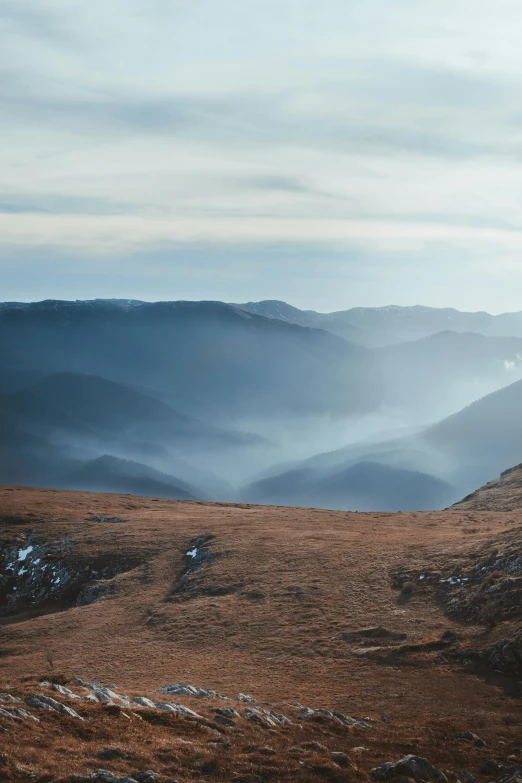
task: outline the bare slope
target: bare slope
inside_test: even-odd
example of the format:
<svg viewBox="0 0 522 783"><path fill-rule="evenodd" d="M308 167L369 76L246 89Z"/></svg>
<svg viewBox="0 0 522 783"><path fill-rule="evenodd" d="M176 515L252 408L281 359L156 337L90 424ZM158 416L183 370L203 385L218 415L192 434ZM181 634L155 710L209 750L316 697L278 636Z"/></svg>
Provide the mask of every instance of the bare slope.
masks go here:
<svg viewBox="0 0 522 783"><path fill-rule="evenodd" d="M501 473L499 478L491 481L454 505L454 509L461 510L490 511L503 511L522 510L522 463Z"/></svg>

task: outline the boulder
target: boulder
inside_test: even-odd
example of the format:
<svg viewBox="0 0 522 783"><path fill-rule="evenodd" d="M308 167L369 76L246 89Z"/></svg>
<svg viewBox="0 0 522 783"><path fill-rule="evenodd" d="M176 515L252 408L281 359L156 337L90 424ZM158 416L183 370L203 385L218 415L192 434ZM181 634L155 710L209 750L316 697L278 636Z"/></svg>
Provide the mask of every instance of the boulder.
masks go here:
<svg viewBox="0 0 522 783"><path fill-rule="evenodd" d="M370 773L373 779L379 781L385 781L390 780L396 777L406 777L420 782L431 781L441 781L441 783L447 783L447 777L442 771L436 768L426 759L422 757L410 754L397 761L385 763L380 767L372 769Z"/></svg>
<svg viewBox="0 0 522 783"><path fill-rule="evenodd" d="M73 710L65 705L48 696L44 696L36 694L25 697L25 702L28 706L58 712L83 721L84 719Z"/></svg>
<svg viewBox="0 0 522 783"><path fill-rule="evenodd" d="M336 764L341 767L348 767L353 766L348 756L345 752L337 751L331 752L332 761Z"/></svg>
<svg viewBox="0 0 522 783"><path fill-rule="evenodd" d="M471 742L477 747L483 747L487 744L480 737L472 732L468 731L464 732L457 732L455 736L460 739L463 739L469 742Z"/></svg>

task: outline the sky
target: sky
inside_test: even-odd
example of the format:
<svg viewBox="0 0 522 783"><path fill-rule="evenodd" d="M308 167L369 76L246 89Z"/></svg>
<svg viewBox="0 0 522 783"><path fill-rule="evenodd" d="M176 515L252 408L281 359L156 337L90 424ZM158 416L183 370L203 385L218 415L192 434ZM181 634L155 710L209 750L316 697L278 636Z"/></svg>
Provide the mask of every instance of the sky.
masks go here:
<svg viewBox="0 0 522 783"><path fill-rule="evenodd" d="M147 299L285 300L297 306L325 311L351 307L419 304L496 312L522 309L522 6L518 0L327 0L22 0L0 0L0 301L108 297Z"/></svg>

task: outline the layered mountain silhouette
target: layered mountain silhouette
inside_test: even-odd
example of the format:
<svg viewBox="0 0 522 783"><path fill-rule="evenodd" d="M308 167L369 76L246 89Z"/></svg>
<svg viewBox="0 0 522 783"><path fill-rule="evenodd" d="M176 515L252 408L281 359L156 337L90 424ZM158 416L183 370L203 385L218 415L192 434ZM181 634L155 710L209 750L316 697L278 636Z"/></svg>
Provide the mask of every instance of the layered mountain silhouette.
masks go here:
<svg viewBox="0 0 522 783"><path fill-rule="evenodd" d="M439 508L449 505L521 460L522 426L518 413L522 400L522 314L495 315L419 307L355 308L328 314L304 311L277 300L234 305L217 302L141 302L133 300L51 301L0 304L0 483L87 488L178 497L365 510L401 510Z"/></svg>
<svg viewBox="0 0 522 783"><path fill-rule="evenodd" d="M219 302L114 303L103 301L66 303L50 301L23 306L4 306L0 311L0 340L22 355L34 370L50 373L70 372L97 375L130 386L146 387L155 393L185 402L185 412L209 410L215 418L314 413L348 414L371 410L380 404L382 389L380 374L374 356L363 348L322 330L305 328L274 319L265 318Z"/></svg>
<svg viewBox="0 0 522 783"><path fill-rule="evenodd" d="M383 346L408 341L415 340L449 330L455 332L473 332L491 336L509 336L522 337L522 312L508 313L493 315L486 312L464 312L451 308L436 308L421 306L402 307L393 305L382 307L356 307L346 310L327 313L320 313L310 310L300 310L284 302L273 300L258 301L236 305L249 312L305 326L316 326L368 346Z"/></svg>
<svg viewBox="0 0 522 783"><path fill-rule="evenodd" d="M325 472L339 471L345 466L371 462L390 468L423 472L439 479L452 487L447 498L448 502L454 502L477 486L488 481L505 469L507 465L518 463L522 454L522 420L518 412L522 409L522 381L518 381L476 401L462 410L433 425L420 429L413 434L404 437L355 443L344 448L314 456L300 463L281 468L269 477L273 481L290 470L310 470L314 476L320 476Z"/></svg>
<svg viewBox="0 0 522 783"><path fill-rule="evenodd" d="M419 510L442 507L454 498L455 490L448 483L421 472L396 468L372 462L361 462L329 470L320 471L309 468L295 469L245 486L241 492L243 499L262 504L318 507L364 511L400 511Z"/></svg>
<svg viewBox="0 0 522 783"><path fill-rule="evenodd" d="M132 494L139 495L184 500L204 500L208 499L201 490L174 477L153 469L146 465L132 461L120 459L110 455L104 455L98 458L82 464L66 475L56 480L56 486L65 489L69 488L88 491Z"/></svg>

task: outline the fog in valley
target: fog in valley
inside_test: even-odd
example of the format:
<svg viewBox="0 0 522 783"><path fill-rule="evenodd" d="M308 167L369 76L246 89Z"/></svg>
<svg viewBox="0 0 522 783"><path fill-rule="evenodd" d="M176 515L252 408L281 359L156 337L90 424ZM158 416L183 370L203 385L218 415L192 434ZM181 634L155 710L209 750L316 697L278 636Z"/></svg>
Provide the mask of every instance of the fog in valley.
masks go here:
<svg viewBox="0 0 522 783"><path fill-rule="evenodd" d="M355 309L329 315L301 311L278 301L230 305L218 302L179 302L147 303L112 300L82 301L0 305L1 483L217 501L309 506L353 510L402 510L446 507L520 460L519 410L522 399L522 313L503 317L419 307Z"/></svg>

